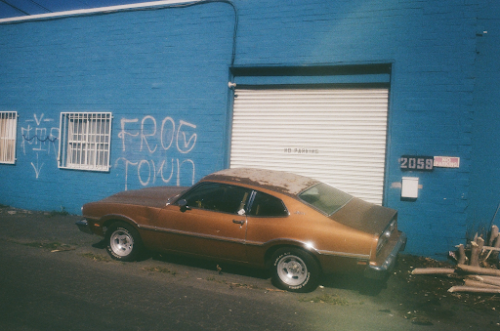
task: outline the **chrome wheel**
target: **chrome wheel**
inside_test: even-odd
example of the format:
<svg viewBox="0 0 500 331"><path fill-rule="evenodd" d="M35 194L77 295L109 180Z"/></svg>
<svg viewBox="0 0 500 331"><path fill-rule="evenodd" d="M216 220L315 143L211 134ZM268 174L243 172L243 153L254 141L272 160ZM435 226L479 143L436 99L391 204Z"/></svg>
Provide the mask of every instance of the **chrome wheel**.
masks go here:
<svg viewBox="0 0 500 331"><path fill-rule="evenodd" d="M117 255L121 257L125 257L131 254L133 250L134 244L134 239L130 233L126 229L122 228L119 228L113 232L110 237L110 246L112 251Z"/></svg>
<svg viewBox="0 0 500 331"><path fill-rule="evenodd" d="M113 259L123 261L133 261L137 259L142 249L142 243L139 234L135 228L130 225L123 222L118 222L111 225L106 233L107 243L107 250L109 254Z"/></svg>
<svg viewBox="0 0 500 331"><path fill-rule="evenodd" d="M319 265L312 254L302 249L295 247L284 247L275 251L271 259L273 262L273 276L272 274L273 284L282 289L294 292L306 292L314 290L317 286L321 272Z"/></svg>
<svg viewBox="0 0 500 331"><path fill-rule="evenodd" d="M303 260L297 256L291 255L283 256L278 262L276 267L278 275L282 282L290 286L297 286L302 284L306 281L309 276L307 266Z"/></svg>

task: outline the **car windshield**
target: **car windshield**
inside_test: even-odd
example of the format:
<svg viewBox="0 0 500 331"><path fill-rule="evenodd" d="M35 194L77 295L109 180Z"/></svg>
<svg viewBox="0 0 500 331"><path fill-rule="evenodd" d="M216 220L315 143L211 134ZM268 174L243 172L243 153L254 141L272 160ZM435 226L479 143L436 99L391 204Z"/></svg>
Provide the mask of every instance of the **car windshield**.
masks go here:
<svg viewBox="0 0 500 331"><path fill-rule="evenodd" d="M352 196L342 191L332 187L323 183L321 183L307 189L299 194L298 197L307 203L313 206L326 214L330 216L341 208L353 198Z"/></svg>

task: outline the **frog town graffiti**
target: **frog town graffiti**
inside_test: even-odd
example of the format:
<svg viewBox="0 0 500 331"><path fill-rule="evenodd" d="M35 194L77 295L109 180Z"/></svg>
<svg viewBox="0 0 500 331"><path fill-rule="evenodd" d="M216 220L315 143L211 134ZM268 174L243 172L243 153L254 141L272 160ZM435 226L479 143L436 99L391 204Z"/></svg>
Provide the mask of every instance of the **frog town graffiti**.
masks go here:
<svg viewBox="0 0 500 331"><path fill-rule="evenodd" d="M192 185L195 180L195 162L186 156L194 149L197 141L196 125L182 120L176 121L171 117L167 116L159 122L155 117L148 115L141 118L121 118L120 123L120 131L117 135L121 141L121 148L122 156L116 159L114 166L116 167L120 165L124 167L125 181L125 190L127 190L131 181L136 179L141 186L145 186L157 184L168 184L180 186L182 177L187 176L186 180Z"/></svg>
<svg viewBox="0 0 500 331"><path fill-rule="evenodd" d="M56 141L59 135L59 127L51 127L50 125L54 120L50 118L45 118L44 112L39 116L35 113L32 119L25 120L26 126L21 127L22 142L21 143L22 150L24 155L33 154L31 165L34 170L36 179L38 179L45 163L40 159L45 159L39 155L45 156L53 154L56 159L57 155L57 148Z"/></svg>
<svg viewBox="0 0 500 331"><path fill-rule="evenodd" d="M189 122L182 120L175 121L172 117L167 116L158 122L155 117L148 115L141 118L120 118L118 137L121 142L121 156L116 159L114 164L115 168L121 165L124 169L124 186L127 191L130 181L134 180L142 186L152 185L161 183L180 186L181 182L194 184L196 171L195 161L188 157L195 147L198 136L196 132L197 126ZM28 157L36 179L38 179L50 160L57 162L59 132L60 128L54 125L55 120L47 117L44 113L39 114L35 113L32 118L26 119L20 129L22 138L21 147L23 154Z"/></svg>

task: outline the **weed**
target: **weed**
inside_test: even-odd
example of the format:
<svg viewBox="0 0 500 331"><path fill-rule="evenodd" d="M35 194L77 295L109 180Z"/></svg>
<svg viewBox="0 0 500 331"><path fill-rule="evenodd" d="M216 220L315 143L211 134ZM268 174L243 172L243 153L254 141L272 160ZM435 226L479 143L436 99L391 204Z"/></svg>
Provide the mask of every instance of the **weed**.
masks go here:
<svg viewBox="0 0 500 331"><path fill-rule="evenodd" d="M26 246L40 248L53 251L58 250L56 251L69 250L73 248L69 245L58 242L29 242L25 243L21 242L16 242L19 244Z"/></svg>
<svg viewBox="0 0 500 331"><path fill-rule="evenodd" d="M105 256L89 252L87 253L79 254L82 256L98 262L111 262L113 261L109 258Z"/></svg>
<svg viewBox="0 0 500 331"><path fill-rule="evenodd" d="M250 284L234 283L230 283L230 288L238 288L255 289L259 289L259 287L255 285Z"/></svg>
<svg viewBox="0 0 500 331"><path fill-rule="evenodd" d="M206 278L207 281L211 281L222 284L227 284L226 280L219 280L212 276L210 276Z"/></svg>
<svg viewBox="0 0 500 331"><path fill-rule="evenodd" d="M169 274L175 276L177 275L177 271L168 269L169 268L159 267L151 267L147 268L144 268L142 269L151 272L157 272L165 274Z"/></svg>
<svg viewBox="0 0 500 331"><path fill-rule="evenodd" d="M305 297L298 300L301 302L324 303L325 303L333 305L345 306L349 305L349 301L344 298L342 298L335 294L330 295L325 293L325 294L310 298Z"/></svg>
<svg viewBox="0 0 500 331"><path fill-rule="evenodd" d="M50 211L48 215L49 217L62 216L68 216L69 214L70 213L65 210L65 207L61 206L61 210L59 211Z"/></svg>

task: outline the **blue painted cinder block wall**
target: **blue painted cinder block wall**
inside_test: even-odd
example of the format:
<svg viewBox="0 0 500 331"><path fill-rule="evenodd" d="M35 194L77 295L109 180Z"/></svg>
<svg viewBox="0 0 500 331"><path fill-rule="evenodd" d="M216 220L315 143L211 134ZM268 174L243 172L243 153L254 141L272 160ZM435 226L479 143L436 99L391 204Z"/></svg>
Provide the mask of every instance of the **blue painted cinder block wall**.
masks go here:
<svg viewBox="0 0 500 331"><path fill-rule="evenodd" d="M476 85L474 92L474 116L472 132L472 154L470 188L470 200L468 212L468 231L472 236L477 232L483 232L492 224L500 225L500 212L496 213L500 203L500 81L497 76L500 71L500 62L497 57L500 52L500 7L496 1L482 1L479 11L477 25L477 52L475 66Z"/></svg>
<svg viewBox="0 0 500 331"><path fill-rule="evenodd" d="M17 162L14 166L0 165L0 203L25 208L49 210L65 209L78 214L81 204L121 190L157 185L188 185L213 171L227 167L231 108L228 85L232 56L235 11L226 3L210 3L186 8L136 11L0 25L0 110L14 110L19 112ZM497 67L498 37L480 36L486 24L490 31L498 31L500 24L492 12L498 12L498 3L475 0L457 1L255 1L233 1L238 15L234 67L285 67L389 64L391 68L388 139L384 204L399 211L400 228L408 234L408 253L443 257L455 244L462 243L474 220L487 220L496 201L486 192L498 192L495 182L488 179L491 170L498 177L498 167L485 168L478 160L489 154L496 162L495 146L481 147L491 139L496 139L498 92L488 86L497 78L488 66ZM63 111L110 111L114 114L110 173L63 170L57 168L57 158L59 115ZM460 169L437 168L428 173L404 173L398 168L401 155L460 156ZM421 186L417 201L401 201L401 178L408 175L418 177Z"/></svg>
<svg viewBox="0 0 500 331"><path fill-rule="evenodd" d="M234 10L226 4L216 3L186 8L140 11L104 15L97 15L4 25L0 26L0 110L15 110L19 113L18 130L17 162L15 166L0 165L1 203L30 209L57 210L64 208L73 213L79 213L82 203L101 198L122 190L157 185L191 185L204 175L224 167L228 82L228 68L231 62L234 25ZM111 169L109 173L57 169L59 113L72 112L113 112L112 132Z"/></svg>

